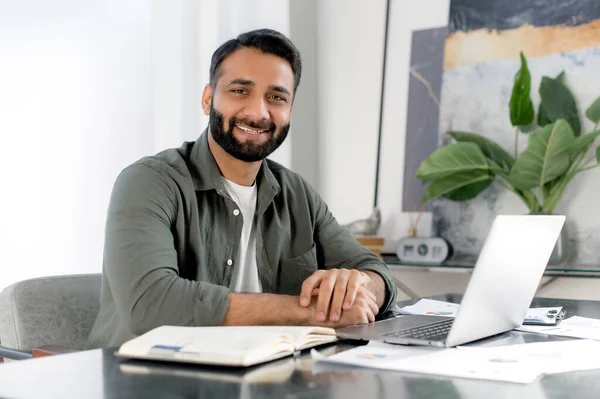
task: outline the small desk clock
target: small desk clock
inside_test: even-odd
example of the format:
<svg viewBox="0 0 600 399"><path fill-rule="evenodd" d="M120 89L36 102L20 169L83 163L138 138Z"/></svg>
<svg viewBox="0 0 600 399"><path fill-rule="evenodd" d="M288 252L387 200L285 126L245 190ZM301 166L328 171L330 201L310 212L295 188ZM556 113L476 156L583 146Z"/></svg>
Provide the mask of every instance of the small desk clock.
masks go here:
<svg viewBox="0 0 600 399"><path fill-rule="evenodd" d="M436 264L440 264L448 259L452 254L452 248L449 242L440 237L405 237L399 241L397 249L397 256L402 262L413 263Z"/></svg>

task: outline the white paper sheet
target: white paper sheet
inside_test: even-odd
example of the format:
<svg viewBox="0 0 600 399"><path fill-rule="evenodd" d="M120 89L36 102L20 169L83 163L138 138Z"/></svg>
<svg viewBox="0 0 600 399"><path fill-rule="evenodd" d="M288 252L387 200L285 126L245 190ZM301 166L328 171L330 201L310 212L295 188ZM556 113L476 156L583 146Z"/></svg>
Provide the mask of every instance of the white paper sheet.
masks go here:
<svg viewBox="0 0 600 399"><path fill-rule="evenodd" d="M400 312L403 314L430 315L451 317L455 317L460 306L459 304L429 299L420 299L417 303L401 308Z"/></svg>
<svg viewBox="0 0 600 399"><path fill-rule="evenodd" d="M524 325L518 328L518 330L523 331L544 334L587 339L600 340L600 320L576 316L572 316L572 317L565 319L557 326L534 326Z"/></svg>
<svg viewBox="0 0 600 399"><path fill-rule="evenodd" d="M393 345L372 341L367 345L346 351L324 358L314 352L313 356L316 361L364 367L425 374L520 383L530 383L540 375L578 370L584 370L600 368L600 342L585 340L569 340L497 347L464 347L440 349L436 348Z"/></svg>
<svg viewBox="0 0 600 399"><path fill-rule="evenodd" d="M600 329L600 319L589 318L577 316L573 316L565 320L566 324L572 327L580 327L595 328Z"/></svg>
<svg viewBox="0 0 600 399"><path fill-rule="evenodd" d="M456 317L456 315L460 307L459 304L435 300L428 299L421 299L416 303L400 309L401 314L431 315L436 316ZM530 308L526 315L525 320L541 322L548 321L545 316L547 315L550 310L560 311L561 307L546 307L544 308Z"/></svg>

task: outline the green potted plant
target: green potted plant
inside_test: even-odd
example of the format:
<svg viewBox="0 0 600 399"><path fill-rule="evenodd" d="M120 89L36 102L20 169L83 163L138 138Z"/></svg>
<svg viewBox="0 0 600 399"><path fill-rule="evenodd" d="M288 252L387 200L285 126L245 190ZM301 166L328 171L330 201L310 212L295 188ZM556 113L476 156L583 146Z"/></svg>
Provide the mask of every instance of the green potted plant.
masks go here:
<svg viewBox="0 0 600 399"><path fill-rule="evenodd" d="M595 124L594 130L583 135L575 98L564 82L564 72L554 78L543 76L539 89L540 101L536 120L533 102L530 97L531 79L525 56L521 52L521 66L515 75L509 106L510 121L515 130L515 142L512 154L484 135L466 132L452 131L447 133L457 142L439 148L427 157L421 164L415 176L428 185L421 202L425 203L442 196L451 200L460 201L473 199L495 181L521 198L531 213L553 213L568 185L576 175L600 166L600 145L590 154L596 138L600 135L600 97L593 102L585 112L586 117ZM521 153L518 147L518 139L520 134L528 134L528 144Z"/></svg>

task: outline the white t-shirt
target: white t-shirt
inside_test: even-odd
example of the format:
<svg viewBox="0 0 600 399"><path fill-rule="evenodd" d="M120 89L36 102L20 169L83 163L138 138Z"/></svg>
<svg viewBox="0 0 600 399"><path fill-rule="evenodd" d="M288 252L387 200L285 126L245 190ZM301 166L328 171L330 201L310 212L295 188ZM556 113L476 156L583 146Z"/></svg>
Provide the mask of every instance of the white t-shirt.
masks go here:
<svg viewBox="0 0 600 399"><path fill-rule="evenodd" d="M245 292L258 293L263 292L258 274L258 269L256 259L256 229L254 225L254 217L256 208L257 196L257 188L256 183L250 187L239 185L224 178L225 187L233 200L237 203L239 212L234 211L235 217L243 217L243 224L237 258L234 264L234 268L229 288L235 292Z"/></svg>

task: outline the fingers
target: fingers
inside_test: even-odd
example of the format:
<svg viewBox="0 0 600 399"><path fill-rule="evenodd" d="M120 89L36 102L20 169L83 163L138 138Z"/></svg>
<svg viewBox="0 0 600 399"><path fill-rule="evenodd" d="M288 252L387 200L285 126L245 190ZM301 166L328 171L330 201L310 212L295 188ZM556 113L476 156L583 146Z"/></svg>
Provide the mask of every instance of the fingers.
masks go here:
<svg viewBox="0 0 600 399"><path fill-rule="evenodd" d="M361 318L360 324L362 324L375 321L375 317L378 313L379 309L376 303L376 296L367 289L361 288L357 294L357 297L355 303L355 307L359 308L362 313Z"/></svg>
<svg viewBox="0 0 600 399"><path fill-rule="evenodd" d="M357 294L360 288L364 286L369 280L369 276L366 274L357 270L349 270L348 272L350 275L347 285L346 295L343 306L344 310L350 309L353 305Z"/></svg>
<svg viewBox="0 0 600 399"><path fill-rule="evenodd" d="M374 322L375 320L375 316L378 311L376 303L372 300L368 298L367 303L365 309L365 314L367 315L368 321L369 322Z"/></svg>
<svg viewBox="0 0 600 399"><path fill-rule="evenodd" d="M361 288L357 294L353 307L347 310L342 310L340 318L336 323L331 320L320 321L315 320L316 325L337 328L353 325L365 324L375 321L375 317L379 310L376 301L376 296L365 288Z"/></svg>
<svg viewBox="0 0 600 399"><path fill-rule="evenodd" d="M364 287L369 281L369 276L365 273L357 270L337 269L326 270L320 270L316 272L304 281L301 291L300 298L300 305L306 307L310 305L312 296L317 296L317 300L315 310L315 320L319 322L325 322L328 318L331 323L336 323L341 320L343 312L352 309L359 295L364 302L361 306L364 318L361 318L360 323L364 323L372 321L379 310L376 301L376 296Z"/></svg>
<svg viewBox="0 0 600 399"><path fill-rule="evenodd" d="M342 310L342 305L345 298L347 294L347 289L349 277L349 270L342 269L338 273L334 288L333 295L331 302L331 306L329 315L329 319L331 322L335 322L339 321Z"/></svg>
<svg viewBox="0 0 600 399"><path fill-rule="evenodd" d="M377 300L376 296L372 292L368 290L363 288L361 291L366 295L368 296L370 300L369 302L369 306L373 309L375 314L378 314L379 308L377 304Z"/></svg>
<svg viewBox="0 0 600 399"><path fill-rule="evenodd" d="M365 310L365 314L367 318L367 322L365 323L370 323L375 321L375 316L373 312L370 307L367 307Z"/></svg>
<svg viewBox="0 0 600 399"><path fill-rule="evenodd" d="M301 291L300 296L300 306L307 307L310 303L312 294L314 290L319 288L323 277L327 273L322 270L318 270L309 277L303 282Z"/></svg>
<svg viewBox="0 0 600 399"><path fill-rule="evenodd" d="M369 299L365 297L362 297L357 299L355 306L359 308L355 318L354 324L364 324L375 321L375 316L370 306L368 305Z"/></svg>
<svg viewBox="0 0 600 399"><path fill-rule="evenodd" d="M339 270L330 270L325 273L321 279L321 282L319 286L319 291L316 308L316 320L321 322L326 320L327 318L329 307L331 301L334 288L336 286L338 274Z"/></svg>
<svg viewBox="0 0 600 399"><path fill-rule="evenodd" d="M334 284L330 310L329 313L329 320L333 322L339 321L342 311L350 309L354 303L357 294L360 289L363 289L363 285L367 283L369 279L368 275L357 270L338 269L336 274L337 276Z"/></svg>
<svg viewBox="0 0 600 399"><path fill-rule="evenodd" d="M378 314L379 310L379 308L376 302L376 298L374 294L371 294L371 297L372 296L368 302L368 305L373 314L373 320L370 321L374 321L375 316Z"/></svg>

